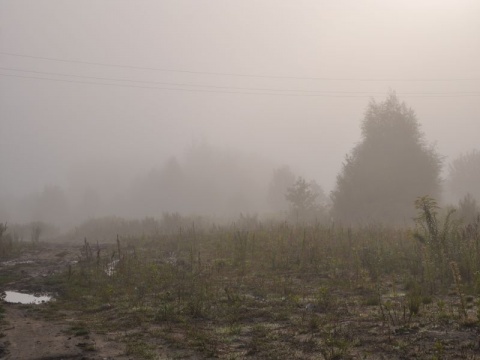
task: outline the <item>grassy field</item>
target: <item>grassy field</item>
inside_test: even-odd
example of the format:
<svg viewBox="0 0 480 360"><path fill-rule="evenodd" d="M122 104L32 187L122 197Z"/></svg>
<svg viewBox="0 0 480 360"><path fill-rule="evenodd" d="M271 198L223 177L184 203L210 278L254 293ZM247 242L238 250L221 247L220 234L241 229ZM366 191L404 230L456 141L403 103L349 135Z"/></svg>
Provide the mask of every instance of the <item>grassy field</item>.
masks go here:
<svg viewBox="0 0 480 360"><path fill-rule="evenodd" d="M116 243L100 247L85 239L77 263L45 280L59 291L58 299L45 307L41 312L52 317L66 311L76 314L71 334L101 333L126 344L126 355L140 359L184 358L335 359L474 359L479 358L480 278L480 221L467 225L460 225L447 214L440 218L431 199L420 199L417 205L419 216L416 229L400 229L378 226L353 227L256 223L241 228L234 225L226 227L216 226L198 229L194 225L151 236L118 238Z"/></svg>

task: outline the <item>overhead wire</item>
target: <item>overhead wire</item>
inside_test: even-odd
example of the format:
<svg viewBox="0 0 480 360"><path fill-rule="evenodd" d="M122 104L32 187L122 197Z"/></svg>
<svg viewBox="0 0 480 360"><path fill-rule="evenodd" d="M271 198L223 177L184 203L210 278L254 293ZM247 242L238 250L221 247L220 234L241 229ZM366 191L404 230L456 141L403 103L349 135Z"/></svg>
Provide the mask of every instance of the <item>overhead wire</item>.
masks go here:
<svg viewBox="0 0 480 360"><path fill-rule="evenodd" d="M7 70L45 75L51 75L84 79L88 79L109 81L151 84L172 86L185 87L210 88L219 89L230 89L244 91L273 91L278 92L301 93L330 94L368 95L385 94L382 92L370 92L348 91L335 91L315 90L293 89L258 88L244 87L210 85L186 83L165 82L130 79L123 79L107 77L88 76L82 75L40 71L6 67L0 67L0 70ZM441 93L432 92L428 93L424 92L407 92L400 95L458 95L473 96L480 95L480 93L470 92L439 92ZM42 79L46 79L43 76Z"/></svg>
<svg viewBox="0 0 480 360"><path fill-rule="evenodd" d="M37 59L60 62L83 64L107 67L127 68L131 69L167 72L182 73L206 75L228 76L237 77L264 78L289 79L308 80L340 81L377 82L391 82L395 81L400 82L442 82L465 81L480 81L480 78L412 78L408 79L396 78L352 78L330 77L317 77L295 76L287 76L263 74L249 74L222 72L202 71L198 71L183 69L175 69L152 67L106 63L80 60L62 59L58 58L37 56L31 55L0 51L0 55Z"/></svg>
<svg viewBox="0 0 480 360"><path fill-rule="evenodd" d="M273 95L303 97L371 97L379 94L383 95L385 92L344 91L289 89L282 89L267 87L249 87L227 86L181 82L172 82L145 80L92 76L33 70L0 66L0 70L35 74L43 76L22 75L7 73L0 73L0 76L42 80L56 82L87 84L120 87L141 88L174 91L209 93L239 94L252 95ZM0 52L0 54L47 60L126 68L179 72L185 72L199 74L258 77L325 80L380 81L389 81L386 79L354 79L289 77L237 74L201 72L153 68L90 62L77 60L67 60L4 52ZM472 97L480 96L480 92L470 91L460 91L458 92L410 92L398 93L398 95L412 97ZM430 81L476 80L474 79L430 79ZM50 76L63 77L63 79L54 78ZM409 81L428 81L419 79ZM407 81L406 79L400 80L395 81ZM162 87L153 85L162 85Z"/></svg>
<svg viewBox="0 0 480 360"><path fill-rule="evenodd" d="M248 91L234 91L218 90L196 89L190 89L178 87L163 87L127 84L119 84L65 79L59 79L35 76L28 76L24 75L0 73L0 76L21 78L43 80L55 82L59 82L85 84L119 87L136 88L153 89L173 91L205 93L232 94L257 95L292 96L290 97L321 97L344 98L369 98L374 94L381 94L372 92L366 93L358 92L344 93L342 94L329 92L321 93L310 93L306 94L292 93L256 92ZM398 95L409 97L475 97L480 96L480 93L462 93L398 93Z"/></svg>
<svg viewBox="0 0 480 360"><path fill-rule="evenodd" d="M198 89L176 88L172 88L152 86L145 86L129 84L123 84L105 83L89 81L84 81L64 79L58 79L34 76L29 76L13 74L8 74L0 73L0 76L12 77L30 79L44 80L56 82L74 83L83 84L88 84L119 87L136 88L152 89L187 92L200 93L234 94L255 95L266 95L289 96L300 97L304 96L317 97L372 97L369 95L346 95L324 94L301 94L279 93L256 92L238 91L214 90Z"/></svg>
<svg viewBox="0 0 480 360"><path fill-rule="evenodd" d="M58 76L79 78L110 81L126 82L152 84L175 86L197 87L204 88L227 89L241 90L260 91L294 92L321 93L342 93L346 94L353 92L335 91L309 90L299 89L282 89L268 88L225 86L200 84L171 82L155 81L141 80L129 79L124 79L105 77L87 76L81 75L39 71L5 67L0 67L0 70L7 70L47 75L53 75Z"/></svg>
<svg viewBox="0 0 480 360"><path fill-rule="evenodd" d="M278 92L248 91L254 89L244 88L247 91L240 91L243 88L237 88L239 91L216 90L200 89L191 89L179 87L163 87L128 84L120 84L91 81L85 81L66 79L60 79L36 76L28 76L24 75L0 73L0 76L51 81L56 82L87 84L119 87L152 89L187 92L207 93L230 94L259 95L290 96L291 97L316 97L349 98L369 98L375 94L383 94L385 93L365 92L332 92L298 93L294 93L294 90L271 90L274 91L292 91L291 93L285 92ZM480 96L480 93L468 92L452 92L448 93L398 93L398 95L409 97L473 97ZM119 79L117 80L110 78L109 81L123 81L126 79ZM186 86L184 85L174 85L177 86Z"/></svg>

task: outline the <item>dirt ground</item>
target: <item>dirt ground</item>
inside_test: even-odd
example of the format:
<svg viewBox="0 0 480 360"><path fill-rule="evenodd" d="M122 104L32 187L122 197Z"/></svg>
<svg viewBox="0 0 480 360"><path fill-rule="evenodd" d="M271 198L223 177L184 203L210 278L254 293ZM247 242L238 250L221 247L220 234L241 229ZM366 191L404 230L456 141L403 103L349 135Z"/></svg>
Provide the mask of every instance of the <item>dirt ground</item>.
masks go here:
<svg viewBox="0 0 480 360"><path fill-rule="evenodd" d="M379 307L367 307L354 299L360 294L342 294L338 296L340 304L336 310L339 314L332 335L332 348L341 346L334 342L337 335L349 340L348 355L340 356L332 355L331 359L480 359L480 330L476 323L466 326L450 320L440 321L428 314L438 312L433 304L426 307L424 316L415 320L407 327L385 325L374 313ZM136 357L127 355L126 334L113 332L97 333L92 330L85 332L72 330L81 317L79 312L53 307L47 304L27 305L3 303L3 318L0 322L0 359L22 359L26 360L81 359L97 360L104 359L136 359ZM311 334L300 331L285 321L266 325L260 330L255 328L253 319L252 324L236 331L231 331L230 342L219 341L215 357L229 359L236 358L231 355L236 352L238 358L282 358L289 351L303 350L301 359L325 359L316 350L308 351L309 346L315 346L314 332L323 331L321 320L325 314L307 306L291 310L298 315L311 319ZM13 261L0 263L0 276L4 290L37 293L51 293L54 297L57 290L54 283L48 281L50 275L65 270L78 259L81 247L72 245L43 244L35 249L29 249ZM173 327L166 329L136 329L137 331L162 333L164 335L155 346L156 359L185 358L193 359L208 358L189 348L184 332ZM251 303L256 306L244 309L250 318L267 318L271 304L252 298ZM261 350L261 340L274 338L265 351ZM119 319L115 309L107 309L112 319ZM262 329L274 335L259 333ZM475 306L470 315L475 318Z"/></svg>
<svg viewBox="0 0 480 360"><path fill-rule="evenodd" d="M3 318L0 329L0 359L48 360L59 359L129 359L125 355L125 345L114 341L109 334L97 334L93 333L77 336L71 332L72 323L75 318L75 314L66 312L59 314L50 314L44 311L45 304L32 305L12 304L4 302L3 306L4 310ZM37 249L27 251L13 261L0 263L0 276L13 280L5 284L3 290L38 293L49 292L55 294L55 288L43 283L42 279L57 271L64 271L69 264L76 259L79 253L79 248L69 245L43 245Z"/></svg>

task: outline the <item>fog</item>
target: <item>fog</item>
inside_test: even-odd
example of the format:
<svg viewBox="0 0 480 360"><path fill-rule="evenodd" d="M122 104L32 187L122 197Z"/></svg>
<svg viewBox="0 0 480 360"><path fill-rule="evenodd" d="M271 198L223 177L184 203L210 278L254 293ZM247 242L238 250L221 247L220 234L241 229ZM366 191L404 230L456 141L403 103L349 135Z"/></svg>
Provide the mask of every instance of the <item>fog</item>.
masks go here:
<svg viewBox="0 0 480 360"><path fill-rule="evenodd" d="M267 199L268 187L275 169L288 165L295 175L317 182L327 194L332 190L345 157L361 138L360 124L370 99L383 100L392 90L415 111L427 141L436 144L437 152L445 157L445 164L461 154L477 148L480 131L480 4L477 0L333 1L309 0L288 1L272 0L238 1L212 0L130 1L39 1L1 0L0 9L0 220L14 222L42 220L71 225L94 216L115 215L128 217L159 216L164 211L212 215L271 212ZM164 175L178 170L189 183L177 188L177 179ZM153 184L171 181L168 190L157 194Z"/></svg>

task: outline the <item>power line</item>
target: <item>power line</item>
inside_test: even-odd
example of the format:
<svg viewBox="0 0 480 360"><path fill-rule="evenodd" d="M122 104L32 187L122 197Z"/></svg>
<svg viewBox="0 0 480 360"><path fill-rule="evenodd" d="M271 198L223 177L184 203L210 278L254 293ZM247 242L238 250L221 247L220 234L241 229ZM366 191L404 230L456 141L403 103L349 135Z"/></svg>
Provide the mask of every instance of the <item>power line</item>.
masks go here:
<svg viewBox="0 0 480 360"><path fill-rule="evenodd" d="M465 81L480 81L480 79L472 78L452 78L422 79L380 78L344 78L322 77L283 76L277 75L245 74L237 73L219 72L197 71L182 69L174 69L128 65L76 60L71 60L22 54L6 52L0 52L0 54L18 57L37 59L60 62L93 65L98 66L124 68L155 71L181 73L207 75L239 77L260 78L310 80L337 81L368 82L390 82L394 81L401 82L442 82Z"/></svg>
<svg viewBox="0 0 480 360"><path fill-rule="evenodd" d="M313 90L295 89L256 88L244 87L210 85L186 83L166 82L129 79L123 79L107 77L86 76L82 75L39 71L5 67L0 67L0 70L6 70L31 73L45 75L51 75L84 79L124 82L150 84L185 87L209 88L220 89L230 89L244 91L273 91L278 92L301 93L330 94L370 95L383 95L384 92L340 91ZM402 93L399 95L475 95L478 93L472 92L408 92Z"/></svg>
<svg viewBox="0 0 480 360"><path fill-rule="evenodd" d="M0 67L0 70L7 70L39 74L44 75L51 75L69 77L88 79L110 81L127 82L151 84L174 86L198 87L203 88L228 89L254 91L272 91L285 92L327 93L350 94L354 93L373 94L368 92L355 92L333 91L312 90L294 89L257 88L228 86L209 85L201 84L183 83L169 82L151 81L128 79L124 79L105 77L84 76L84 75L69 74L53 72L48 72L22 69L5 67ZM380 95L384 93L376 93Z"/></svg>
<svg viewBox="0 0 480 360"><path fill-rule="evenodd" d="M145 86L126 84L117 84L88 81L83 81L63 79L58 79L42 77L18 75L14 74L8 74L0 73L0 76L42 80L57 82L100 85L107 86L133 88L155 89L162 90L175 91L205 93L232 94L257 95L266 95L289 96L300 97L304 96L317 97L358 97L367 98L372 96L366 95L345 95L323 94L300 94L278 93L257 92L235 91L208 90L202 89L173 88L150 86Z"/></svg>
<svg viewBox="0 0 480 360"><path fill-rule="evenodd" d="M196 89L190 89L178 87L174 88L151 86L146 86L127 84L118 84L89 81L84 81L64 79L59 79L43 77L0 73L0 76L19 78L32 79L56 82L97 85L117 87L153 89L161 90L200 93L234 94L255 95L268 95L279 96L302 97L318 97L341 98L370 98L373 93L365 94L367 93L350 93L350 95L345 94L325 93L306 94L290 93L279 93L259 92L237 91L214 90ZM397 95L408 97L475 97L480 96L480 93L400 93Z"/></svg>

